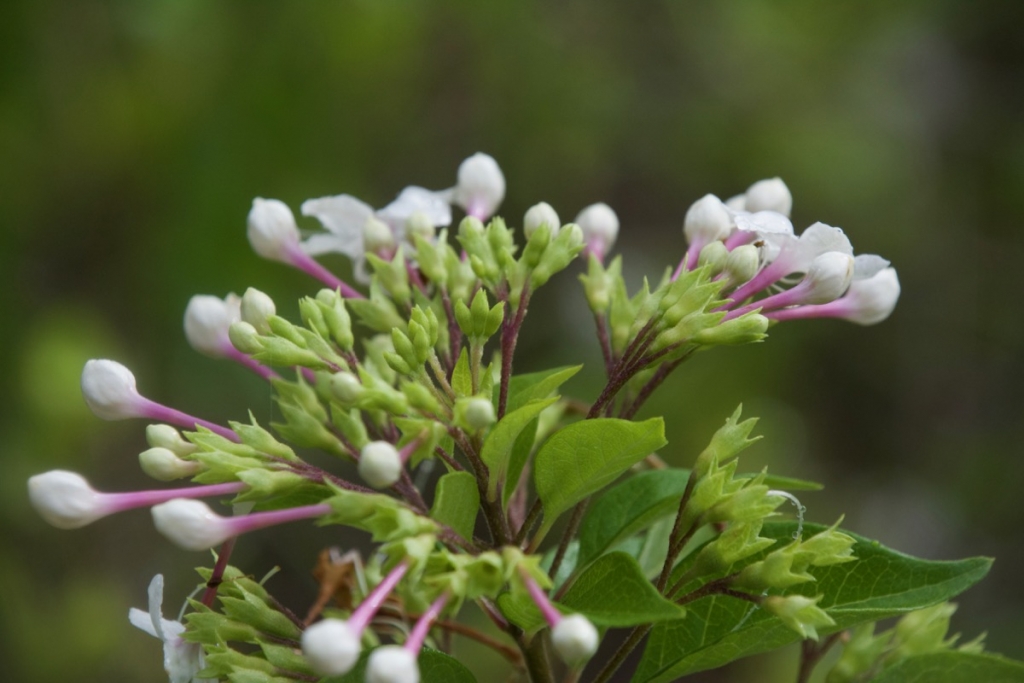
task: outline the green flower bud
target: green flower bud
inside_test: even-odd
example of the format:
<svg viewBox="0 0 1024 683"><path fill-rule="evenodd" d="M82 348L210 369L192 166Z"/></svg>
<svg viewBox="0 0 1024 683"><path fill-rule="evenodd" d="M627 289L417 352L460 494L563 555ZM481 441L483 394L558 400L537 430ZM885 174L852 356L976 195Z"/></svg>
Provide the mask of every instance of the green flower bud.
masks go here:
<svg viewBox="0 0 1024 683"><path fill-rule="evenodd" d="M191 477L204 468L199 462L183 460L171 450L161 447L153 447L139 454L140 468L149 476L160 481L171 481Z"/></svg>
<svg viewBox="0 0 1024 683"><path fill-rule="evenodd" d="M818 639L817 628L836 625L830 616L816 605L823 596L812 598L800 595L774 596L766 598L761 605L765 610L779 618L785 625L798 633L805 638Z"/></svg>
<svg viewBox="0 0 1024 683"><path fill-rule="evenodd" d="M367 253L367 260L373 268L378 281L391 296L392 300L401 305L407 305L411 300L408 272L402 247L399 247L390 261L381 258L373 253Z"/></svg>
<svg viewBox="0 0 1024 683"><path fill-rule="evenodd" d="M190 455L197 451L197 446L185 440L177 429L167 424L152 424L147 426L146 431L147 443L154 448L164 448L181 457Z"/></svg>
<svg viewBox="0 0 1024 683"><path fill-rule="evenodd" d="M444 258L443 251L446 247L447 231L442 231L437 244L416 234L412 236L416 251L416 261L421 271L433 282L439 285L444 285L448 279L448 273Z"/></svg>
<svg viewBox="0 0 1024 683"><path fill-rule="evenodd" d="M724 425L716 431L707 447L698 457L693 469L693 476L702 477L714 466L730 461L745 449L760 439L761 437L748 438L757 422L757 418L751 418L739 423L742 411L741 404L726 421Z"/></svg>
<svg viewBox="0 0 1024 683"><path fill-rule="evenodd" d="M353 446L360 448L369 441L365 423L363 422L361 413L358 409L347 410L336 406L332 406L331 415L332 423Z"/></svg>
<svg viewBox="0 0 1024 683"><path fill-rule="evenodd" d="M405 226L405 233L409 239L413 239L417 237L428 240L433 240L436 236L436 228L430 217L424 211L415 211L406 219Z"/></svg>
<svg viewBox="0 0 1024 683"><path fill-rule="evenodd" d="M720 572L738 562L758 553L774 544L775 540L758 536L762 527L762 520L758 519L753 521L731 524L713 541L704 546L697 556L691 574L698 576Z"/></svg>
<svg viewBox="0 0 1024 683"><path fill-rule="evenodd" d="M894 630L897 647L894 653L894 658L899 659L941 650L949 647L955 642L956 637L946 639L952 615L956 612L957 606L952 603L944 602L925 609L913 611L900 619L897 623Z"/></svg>
<svg viewBox="0 0 1024 683"><path fill-rule="evenodd" d="M401 390L408 400L410 406L421 412L433 415L441 415L443 411L441 405L431 391L426 387L420 384L413 382L406 382L401 385Z"/></svg>
<svg viewBox="0 0 1024 683"><path fill-rule="evenodd" d="M852 548L855 543L855 538L836 530L842 521L842 516L833 526L801 542L797 549L797 561L812 566L827 566L844 563L855 560Z"/></svg>
<svg viewBox="0 0 1024 683"><path fill-rule="evenodd" d="M760 256L757 248L753 245L743 245L733 249L725 260L722 270L726 277L729 286L735 287L752 279L757 272L760 264Z"/></svg>
<svg viewBox="0 0 1024 683"><path fill-rule="evenodd" d="M542 259L543 255L551 240L552 231L559 228L550 227L545 223L536 227L529 236L520 261L527 269L532 269L538 266Z"/></svg>
<svg viewBox="0 0 1024 683"><path fill-rule="evenodd" d="M385 253L390 253L396 246L393 232L387 224L372 216L370 216L366 221L363 227L363 239L364 251L367 255Z"/></svg>
<svg viewBox="0 0 1024 683"><path fill-rule="evenodd" d="M769 515L786 500L783 496L769 490L769 486L751 482L738 491L716 503L704 513L703 521L707 523L726 522L749 522L763 519Z"/></svg>
<svg viewBox="0 0 1024 683"><path fill-rule="evenodd" d="M455 423L470 432L477 432L491 426L496 420L495 410L492 402L486 398L478 397L461 398L455 403L454 416Z"/></svg>
<svg viewBox="0 0 1024 683"><path fill-rule="evenodd" d="M617 283L621 278L621 269L622 261L621 256L616 256L606 270L593 253L588 260L588 271L586 275L580 275L580 280L583 284L586 297L592 311L599 314L608 312Z"/></svg>
<svg viewBox="0 0 1024 683"><path fill-rule="evenodd" d="M768 319L758 313L749 313L709 328L705 329L695 335L692 339L694 343L711 346L716 345L737 345L761 341L767 336L765 333L769 323Z"/></svg>
<svg viewBox="0 0 1024 683"><path fill-rule="evenodd" d="M329 381L329 388L332 396L343 406L352 406L359 402L361 398L366 394L365 389L359 379L349 372L339 372L332 375Z"/></svg>
<svg viewBox="0 0 1024 683"><path fill-rule="evenodd" d="M400 479L403 468L403 463L398 451L392 444L382 441L375 441L367 444L362 448L358 465L358 470L361 478L374 488L380 489L387 488L393 485Z"/></svg>
<svg viewBox="0 0 1024 683"><path fill-rule="evenodd" d="M345 304L345 299L336 291L328 289L322 289L317 295L316 299L330 336L342 349L351 351L354 343L354 338L351 327L351 319Z"/></svg>
<svg viewBox="0 0 1024 683"><path fill-rule="evenodd" d="M312 330L325 339L330 338L330 333L321 310L316 300L310 297L303 297L299 302L300 315L304 323Z"/></svg>
<svg viewBox="0 0 1024 683"><path fill-rule="evenodd" d="M306 348L306 341L299 328L286 319L279 316L272 316L268 318L268 322L272 335L284 339L301 348Z"/></svg>
<svg viewBox="0 0 1024 683"><path fill-rule="evenodd" d="M730 253L723 242L716 240L707 244L701 249L698 259L698 266L709 266L708 272L711 277L721 272Z"/></svg>
<svg viewBox="0 0 1024 683"><path fill-rule="evenodd" d="M260 290L251 287L246 290L241 300L241 319L251 325L261 334L268 334L270 330L268 319L276 314L276 308L272 299Z"/></svg>
<svg viewBox="0 0 1024 683"><path fill-rule="evenodd" d="M529 240L537 229L543 225L547 225L550 231L554 231L559 229L561 225L560 219L556 211L547 202L540 202L527 210L523 220L523 230L525 237Z"/></svg>
<svg viewBox="0 0 1024 683"><path fill-rule="evenodd" d="M545 250L541 259L530 275L530 287L535 290L543 285L556 273L566 268L584 247L584 239L582 229L577 224L568 224L561 228Z"/></svg>
<svg viewBox="0 0 1024 683"><path fill-rule="evenodd" d="M499 263L493 251L483 224L478 219L468 216L460 222L458 239L469 256L469 261L474 273L482 279L492 284L496 283L500 273Z"/></svg>
<svg viewBox="0 0 1024 683"><path fill-rule="evenodd" d="M794 543L786 548L774 551L761 560L745 567L733 582L735 586L748 588L759 591L773 588L778 589L784 589L804 582L814 581L814 577L805 571L806 565L798 567L794 565L795 556L790 552L786 552L788 548L792 548Z"/></svg>
<svg viewBox="0 0 1024 683"><path fill-rule="evenodd" d="M259 333L253 325L247 322L241 321L235 321L229 329L229 338L233 346L239 351L248 355L252 355L258 353L264 348Z"/></svg>
<svg viewBox="0 0 1024 683"><path fill-rule="evenodd" d="M889 646L892 634L888 632L875 636L874 632L875 624L869 622L856 627L851 630L849 640L844 643L842 654L837 662L826 678L826 683L853 683L863 680L863 675L871 670Z"/></svg>

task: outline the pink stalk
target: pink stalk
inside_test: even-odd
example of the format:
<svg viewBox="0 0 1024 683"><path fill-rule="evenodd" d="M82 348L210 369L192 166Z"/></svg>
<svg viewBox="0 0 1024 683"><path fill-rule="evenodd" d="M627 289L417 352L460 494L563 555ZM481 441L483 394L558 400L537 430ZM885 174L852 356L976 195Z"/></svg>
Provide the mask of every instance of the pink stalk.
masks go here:
<svg viewBox="0 0 1024 683"><path fill-rule="evenodd" d="M420 433L419 435L399 450L399 456L403 466L407 463L413 452L421 446L426 437L425 433Z"/></svg>
<svg viewBox="0 0 1024 683"><path fill-rule="evenodd" d="M758 300L728 313L722 322L733 319L758 308L762 309L762 311L775 309L793 305L800 304L802 299L810 288L810 286L802 282L792 288Z"/></svg>
<svg viewBox="0 0 1024 683"><path fill-rule="evenodd" d="M449 593L446 591L432 603L428 609L418 620L404 646L407 651L414 656L418 655L433 623L438 617L445 606L449 598Z"/></svg>
<svg viewBox="0 0 1024 683"><path fill-rule="evenodd" d="M365 298L362 294L341 280L297 246L289 250L288 256L292 265L332 288L341 291L342 295L348 298L358 299Z"/></svg>
<svg viewBox="0 0 1024 683"><path fill-rule="evenodd" d="M361 634L406 572L409 565L403 560L374 588L363 602L357 607L348 620L349 626L354 633Z"/></svg>
<svg viewBox="0 0 1024 683"><path fill-rule="evenodd" d="M329 504L323 503L311 505L256 513L234 517L223 518L225 523L235 536L252 531L280 524L298 520L323 516L331 512L332 508Z"/></svg>
<svg viewBox="0 0 1024 683"><path fill-rule="evenodd" d="M470 216L476 218L482 222L485 222L489 216L488 212L486 210L486 204L482 202L470 202L466 208L466 213Z"/></svg>
<svg viewBox="0 0 1024 683"><path fill-rule="evenodd" d="M735 230L725 241L725 245L728 251L731 251L737 247L749 244L755 241L757 237L757 233L749 230Z"/></svg>
<svg viewBox="0 0 1024 683"><path fill-rule="evenodd" d="M531 598L535 603L551 628L553 628L564 618L552 604L545 593L533 579L522 569L521 574Z"/></svg>
<svg viewBox="0 0 1024 683"><path fill-rule="evenodd" d="M267 380L280 378L280 375L268 367L263 365L249 356L239 351L229 342L224 348L223 352L226 357L242 365Z"/></svg>
<svg viewBox="0 0 1024 683"><path fill-rule="evenodd" d="M685 258L686 266L686 270L693 270L697 265L700 253L703 248L707 244L706 240L698 237L689 245ZM682 263L678 269L677 267L677 272L673 279L677 278L681 271Z"/></svg>
<svg viewBox="0 0 1024 683"><path fill-rule="evenodd" d="M765 313L765 317L773 320L782 321L800 319L831 317L841 317L849 312L846 302L842 298L825 304L799 306L792 308L787 308Z"/></svg>
<svg viewBox="0 0 1024 683"><path fill-rule="evenodd" d="M202 426L223 437L236 442L240 442L239 438L232 430L161 404L144 397L140 397L139 416L173 424L189 429L193 429L197 426Z"/></svg>
<svg viewBox="0 0 1024 683"><path fill-rule="evenodd" d="M766 266L749 281L734 291L730 296L731 302L719 307L716 311L726 310L770 286L788 274L788 265L783 258L778 258Z"/></svg>
<svg viewBox="0 0 1024 683"><path fill-rule="evenodd" d="M240 481L219 484L184 488L153 490L119 493L100 493L105 507L112 513L143 507L149 507L163 503L173 499L184 498L204 498L236 493L248 486Z"/></svg>

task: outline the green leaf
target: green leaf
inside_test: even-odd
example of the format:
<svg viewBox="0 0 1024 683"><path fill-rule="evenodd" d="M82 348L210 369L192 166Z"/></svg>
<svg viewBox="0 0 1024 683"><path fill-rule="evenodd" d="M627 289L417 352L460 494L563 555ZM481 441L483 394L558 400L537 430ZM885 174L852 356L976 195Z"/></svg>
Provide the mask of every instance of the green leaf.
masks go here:
<svg viewBox="0 0 1024 683"><path fill-rule="evenodd" d="M583 613L597 626L624 627L647 623L680 619L685 613L685 609L664 598L644 575L636 559L626 552L614 552L600 558L580 575L567 592L561 603L571 611Z"/></svg>
<svg viewBox="0 0 1024 683"><path fill-rule="evenodd" d="M502 507L507 508L510 499L518 486L525 467L536 440L539 422L539 416L530 421L515 440L509 460L507 474L504 482L502 494Z"/></svg>
<svg viewBox="0 0 1024 683"><path fill-rule="evenodd" d="M992 654L946 651L910 657L894 665L872 680L873 683L1024 683L1024 663Z"/></svg>
<svg viewBox="0 0 1024 683"><path fill-rule="evenodd" d="M476 679L464 665L454 658L442 652L425 647L421 650L418 660L421 683L476 683ZM364 651L355 667L345 675L337 677L329 677L321 679L321 683L362 683L366 680L365 671L370 652Z"/></svg>
<svg viewBox="0 0 1024 683"><path fill-rule="evenodd" d="M499 483L505 481L508 476L509 464L517 438L542 411L555 402L558 398L549 398L531 402L507 414L491 429L481 449L481 458L489 469L488 497L492 500L496 500Z"/></svg>
<svg viewBox="0 0 1024 683"><path fill-rule="evenodd" d="M472 540L479 504L479 494L476 478L467 471L455 471L440 477L437 484L435 498L431 511L431 518L450 527L466 540Z"/></svg>
<svg viewBox="0 0 1024 683"><path fill-rule="evenodd" d="M508 393L509 397L506 412L511 412L523 406L532 401L546 398L554 392L565 382L576 374L584 366L579 365L575 366L568 366L544 371L513 376L510 380Z"/></svg>
<svg viewBox="0 0 1024 683"><path fill-rule="evenodd" d="M544 521L540 534L546 533L559 515L587 497L611 483L629 468L665 444L663 419L655 418L640 423L610 418L601 418L577 422L560 430L547 440L536 456L534 466L534 480L538 494L544 505Z"/></svg>
<svg viewBox="0 0 1024 683"><path fill-rule="evenodd" d="M689 477L689 471L684 469L663 469L642 472L633 476L609 490L592 503L581 525L580 537L579 566L583 566L595 559L622 539L639 531L661 518L674 513L677 509Z"/></svg>
<svg viewBox="0 0 1024 683"><path fill-rule="evenodd" d="M796 586L785 594L824 595L819 605L836 621L836 626L818 630L822 635L849 628L860 623L887 618L932 605L955 596L984 577L993 562L990 558L979 557L956 561L929 561L908 556L886 548L879 543L845 531L857 540L853 550L857 561L810 569L817 581ZM799 636L773 617L744 601L722 596L710 596L689 603L687 619L655 626L633 680L639 683L670 681L690 673L718 667L736 659L778 648L799 640ZM761 535L788 543L797 527L793 522L765 523ZM805 538L828 527L809 524L804 529ZM689 562L684 562L676 569L676 577L688 568ZM747 561L755 561L769 552L770 548Z"/></svg>
<svg viewBox="0 0 1024 683"><path fill-rule="evenodd" d="M818 482L771 474L767 474L764 479L763 483L773 489L780 489L790 491L819 491L823 489L824 485ZM739 474L736 478L751 478L758 475L750 474Z"/></svg>
<svg viewBox="0 0 1024 683"><path fill-rule="evenodd" d="M463 348L453 371L451 385L456 394L461 397L473 396L471 371L467 349Z"/></svg>

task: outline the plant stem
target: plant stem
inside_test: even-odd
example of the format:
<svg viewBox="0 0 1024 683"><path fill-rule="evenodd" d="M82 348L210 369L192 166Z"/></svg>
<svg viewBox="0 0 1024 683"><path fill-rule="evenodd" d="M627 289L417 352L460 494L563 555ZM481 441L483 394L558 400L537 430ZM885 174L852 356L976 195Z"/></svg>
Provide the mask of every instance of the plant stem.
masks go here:
<svg viewBox="0 0 1024 683"><path fill-rule="evenodd" d="M652 625L643 625L635 627L627 639L619 648L613 656L600 671L592 683L606 683L624 662L629 655L643 639L651 629Z"/></svg>
<svg viewBox="0 0 1024 683"><path fill-rule="evenodd" d="M514 636L523 654L525 663L532 683L553 683L551 667L545 645L545 639L538 634L530 639L517 628L513 627L518 633Z"/></svg>
<svg viewBox="0 0 1024 683"><path fill-rule="evenodd" d="M810 640L803 640L801 646L801 660L796 683L809 683L813 671L815 667L827 652L839 639L844 632L840 631L829 636L819 645Z"/></svg>
<svg viewBox="0 0 1024 683"><path fill-rule="evenodd" d="M588 503L589 499L585 499L576 505L571 516L560 542L548 573L552 577L556 576L571 541L578 530Z"/></svg>
<svg viewBox="0 0 1024 683"><path fill-rule="evenodd" d="M680 502L674 524L669 537L669 550L664 563L661 574L656 585L659 591L664 591L669 578L677 556L681 548L676 548L675 540L680 531L683 517L683 513L693 492L696 480L692 472L688 478L687 484ZM692 536L693 530L691 529L683 536Z"/></svg>
<svg viewBox="0 0 1024 683"><path fill-rule="evenodd" d="M538 520L543 510L543 505L539 498L538 498L531 507L525 519L514 540L514 545L521 546L529 533Z"/></svg>
<svg viewBox="0 0 1024 683"><path fill-rule="evenodd" d="M511 379L513 357L518 339L519 330L525 317L530 297L529 282L523 286L518 307L512 320L505 319L502 324L501 345L501 375L499 395L498 416L499 421L506 413L510 377ZM508 310L511 312L511 305Z"/></svg>
<svg viewBox="0 0 1024 683"><path fill-rule="evenodd" d="M451 361L450 373L448 377L450 379L458 360L461 351L462 337L462 333L455 317L454 310L450 296L446 286L441 287L441 296L447 319L449 336L449 342Z"/></svg>
<svg viewBox="0 0 1024 683"><path fill-rule="evenodd" d="M229 560L238 537L231 537L221 545L217 561L202 597L202 604L208 607L212 607L219 586L222 582L223 576L228 564Z"/></svg>
<svg viewBox="0 0 1024 683"><path fill-rule="evenodd" d="M614 364L613 355L607 322L607 318L605 314L599 314L595 313L595 321L598 339L601 349L607 375L610 377L614 369Z"/></svg>

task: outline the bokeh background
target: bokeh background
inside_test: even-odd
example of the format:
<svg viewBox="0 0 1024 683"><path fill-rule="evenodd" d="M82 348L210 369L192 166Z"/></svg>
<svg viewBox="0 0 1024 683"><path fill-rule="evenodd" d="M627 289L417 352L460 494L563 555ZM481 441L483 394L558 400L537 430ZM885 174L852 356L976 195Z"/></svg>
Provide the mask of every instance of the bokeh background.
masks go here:
<svg viewBox="0 0 1024 683"><path fill-rule="evenodd" d="M244 219L253 196L278 197L295 206L308 197L349 191L380 207L407 183L447 188L461 159L480 149L497 157L510 189L501 213L515 223L536 200L550 201L567 221L586 203L606 200L621 216L620 250L632 284L674 262L685 248L680 228L687 205L707 191L730 197L758 178L781 175L793 190L798 227L820 220L845 228L859 251L882 253L898 267L904 296L890 321L869 329L832 321L785 323L761 346L716 351L681 369L645 410L667 416L670 462L686 465L736 403L762 418L763 441L745 457L747 467L821 480L827 491L803 496L813 518L828 522L844 511L848 527L930 559L987 554L999 558L988 580L963 596L954 626L970 637L988 628L991 650L1024 657L1022 386L1024 215L1024 3L939 1L824 3L811 0L727 2L452 1L268 2L6 0L0 12L0 356L5 360L0 389L0 656L7 681L162 681L159 643L128 626L128 606L144 606L146 584L157 571L168 575L167 615L173 617L205 556L178 551L156 535L145 512L122 515L71 534L47 527L28 507L24 481L32 473L58 467L80 470L104 490L147 487L135 459L144 446L142 424L104 423L89 414L77 389L81 365L90 357L114 357L135 370L144 393L214 420L274 416L268 389L244 371L194 354L181 334L181 314L192 293L224 294L254 285L273 295L286 315L315 285L296 272L258 259L245 243ZM585 359L591 370L570 388L587 398L600 386L599 358L575 273L569 273L532 307L517 367L526 371ZM298 526L242 542L236 562L257 575L279 564L285 572L270 584L302 612L316 589L309 572L321 547L355 540ZM734 665L721 680L792 681L797 654L791 651ZM468 647L463 655L482 677L499 664Z"/></svg>

